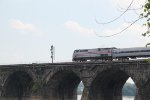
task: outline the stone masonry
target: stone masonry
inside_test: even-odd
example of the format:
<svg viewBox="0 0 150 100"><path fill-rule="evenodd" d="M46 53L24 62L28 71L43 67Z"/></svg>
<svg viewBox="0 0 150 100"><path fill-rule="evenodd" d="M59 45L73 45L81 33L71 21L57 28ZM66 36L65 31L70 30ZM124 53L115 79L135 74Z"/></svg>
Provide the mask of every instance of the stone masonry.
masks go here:
<svg viewBox="0 0 150 100"><path fill-rule="evenodd" d="M131 77L133 81L134 81L137 88L137 92L136 95L135 100L150 100L150 63L142 61L114 61L116 62L108 61L103 61L99 62L81 62L59 63L55 63L35 64L37 63L29 64L4 65L0 65L0 100L77 100L77 88L80 82L82 81L84 85L84 90L82 96L82 100L122 100L122 88L128 78Z"/></svg>

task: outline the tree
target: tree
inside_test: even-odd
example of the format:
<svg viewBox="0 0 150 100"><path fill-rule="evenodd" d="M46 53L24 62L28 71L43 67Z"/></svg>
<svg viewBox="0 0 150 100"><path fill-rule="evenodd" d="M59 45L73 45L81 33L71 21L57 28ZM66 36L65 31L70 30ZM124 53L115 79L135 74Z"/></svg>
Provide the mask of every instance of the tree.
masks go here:
<svg viewBox="0 0 150 100"><path fill-rule="evenodd" d="M146 19L146 23L142 24L147 27L147 31L141 35L146 36L150 36L150 0L147 0L145 4L144 6L143 4L143 13L140 14L140 16Z"/></svg>
<svg viewBox="0 0 150 100"><path fill-rule="evenodd" d="M136 88L135 84L127 83L126 82L122 90L122 95L125 96L135 96L136 94Z"/></svg>

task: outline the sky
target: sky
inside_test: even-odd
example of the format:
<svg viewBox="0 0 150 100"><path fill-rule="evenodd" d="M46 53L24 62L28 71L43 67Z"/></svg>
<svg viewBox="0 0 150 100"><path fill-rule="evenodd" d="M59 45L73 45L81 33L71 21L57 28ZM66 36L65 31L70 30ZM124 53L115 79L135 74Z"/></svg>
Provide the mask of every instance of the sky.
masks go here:
<svg viewBox="0 0 150 100"><path fill-rule="evenodd" d="M123 12L131 2L131 0L0 0L0 64L37 63L44 63L51 62L51 55L50 48L53 44L55 48L55 57L54 62L67 62L72 60L72 54L75 49L85 49L107 47L115 47L119 48L134 47L138 47L145 46L149 39L141 36L141 34L147 29L142 26L143 22L142 20L139 21L122 33L112 37L97 37L100 36L105 36L114 34L119 32L128 26L132 22L139 17L140 10L130 10L125 13L122 17L115 21L111 23L107 24L98 24L107 22L112 20L122 14ZM134 0L132 6L131 4L131 9L136 9L141 7L145 0Z"/></svg>
<svg viewBox="0 0 150 100"><path fill-rule="evenodd" d="M116 18L122 14L132 1L130 0L0 0L0 64L10 64L33 63L46 63L51 62L51 55L50 48L53 44L55 48L55 57L54 62L67 62L72 60L72 54L75 49L88 49L92 48L115 47L119 48L134 47L140 47L145 46L148 41L149 43L149 38L143 37L140 35L147 29L141 25L145 22L142 20L139 21L125 31L115 36L111 37L98 37L100 36L104 36L116 34L125 28L131 23L135 20L139 18L139 14L141 13L141 10L129 10L120 18L115 21L108 24L99 24L108 22ZM141 8L141 5L144 4L145 0L134 0L131 6L131 9L137 9ZM133 83L132 79L128 79L129 82Z"/></svg>

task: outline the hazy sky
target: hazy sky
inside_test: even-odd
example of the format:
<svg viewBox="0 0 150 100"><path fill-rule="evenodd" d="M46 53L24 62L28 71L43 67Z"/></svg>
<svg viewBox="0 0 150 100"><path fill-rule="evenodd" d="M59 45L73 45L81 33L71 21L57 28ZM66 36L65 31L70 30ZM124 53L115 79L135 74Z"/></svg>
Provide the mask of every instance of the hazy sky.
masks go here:
<svg viewBox="0 0 150 100"><path fill-rule="evenodd" d="M96 32L99 35L110 35L118 32L128 26L130 22L132 22L140 16L136 14L140 12L131 10L129 11L118 20L112 23L104 25L96 23L95 19L100 22L106 22L111 20L119 16L126 8L130 4L131 0L0 0L0 64L24 63L47 62L51 62L50 55L50 46L53 45L55 46L55 62L68 61L72 61L72 54L75 49L91 48L110 47L119 47L117 48L126 47L134 47L143 46L147 43L148 39L141 36L141 34L146 28L142 27L142 21L140 21L130 28L124 32L116 36L108 38L100 38L95 35ZM140 8L142 3L146 0L134 0L133 4L131 8Z"/></svg>

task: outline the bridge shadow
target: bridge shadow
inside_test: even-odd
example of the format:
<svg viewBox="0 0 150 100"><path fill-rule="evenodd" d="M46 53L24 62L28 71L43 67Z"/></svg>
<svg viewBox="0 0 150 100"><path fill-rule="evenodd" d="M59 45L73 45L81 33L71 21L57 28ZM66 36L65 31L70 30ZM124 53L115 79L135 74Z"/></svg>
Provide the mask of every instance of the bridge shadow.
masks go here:
<svg viewBox="0 0 150 100"><path fill-rule="evenodd" d="M126 73L123 71L111 69L111 70L104 71L98 74L95 78L91 85L89 93L89 100L122 100L122 89L127 80L130 76Z"/></svg>
<svg viewBox="0 0 150 100"><path fill-rule="evenodd" d="M32 78L28 75L29 74L23 71L18 71L13 73L8 77L8 78L5 83L4 88L2 94L3 97L8 99L12 100L16 99L14 100L22 100L23 97L29 97L31 94L31 90L33 81Z"/></svg>
<svg viewBox="0 0 150 100"><path fill-rule="evenodd" d="M46 98L48 98L50 100L77 100L77 89L79 84L81 80L80 79L74 72L70 71L60 71L56 73L49 79L49 80L47 84L46 92L47 94L46 93Z"/></svg>
<svg viewBox="0 0 150 100"><path fill-rule="evenodd" d="M150 94L149 96L150 92L150 77L145 83L142 88L144 91L143 92L142 99L145 100L149 100L150 98Z"/></svg>

